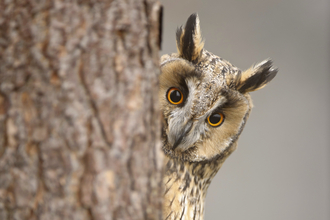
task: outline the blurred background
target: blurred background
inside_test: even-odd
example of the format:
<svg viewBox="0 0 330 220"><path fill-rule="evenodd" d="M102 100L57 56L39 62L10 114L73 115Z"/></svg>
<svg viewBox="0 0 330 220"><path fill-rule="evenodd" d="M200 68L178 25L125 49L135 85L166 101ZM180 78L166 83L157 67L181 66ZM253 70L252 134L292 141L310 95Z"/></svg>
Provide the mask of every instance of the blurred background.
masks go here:
<svg viewBox="0 0 330 220"><path fill-rule="evenodd" d="M161 54L176 52L175 39L176 28L184 23L191 13L198 12L206 49L223 58L242 69L247 69L253 64L271 56L280 73L264 89L251 93L255 106L239 140L238 149L229 157L212 182L207 194L205 219L256 220L309 220L313 219L322 220L330 220L330 50L330 0L271 0L267 1L257 0L215 0L211 1L183 0L177 1L163 0L164 10L163 44Z"/></svg>

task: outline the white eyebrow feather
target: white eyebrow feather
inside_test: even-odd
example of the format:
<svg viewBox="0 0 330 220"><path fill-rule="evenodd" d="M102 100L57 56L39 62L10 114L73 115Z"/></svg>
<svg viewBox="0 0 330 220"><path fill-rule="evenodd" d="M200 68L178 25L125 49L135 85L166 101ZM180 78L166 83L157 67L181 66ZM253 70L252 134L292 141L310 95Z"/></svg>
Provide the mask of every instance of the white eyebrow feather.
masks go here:
<svg viewBox="0 0 330 220"><path fill-rule="evenodd" d="M221 98L217 100L209 110L205 112L206 113L197 119L205 118L209 115L216 109L220 106L224 104L227 100L227 98L225 97L221 97Z"/></svg>
<svg viewBox="0 0 330 220"><path fill-rule="evenodd" d="M166 60L161 63L160 66L161 67L167 63L177 60L182 60L182 58L172 58L167 60Z"/></svg>

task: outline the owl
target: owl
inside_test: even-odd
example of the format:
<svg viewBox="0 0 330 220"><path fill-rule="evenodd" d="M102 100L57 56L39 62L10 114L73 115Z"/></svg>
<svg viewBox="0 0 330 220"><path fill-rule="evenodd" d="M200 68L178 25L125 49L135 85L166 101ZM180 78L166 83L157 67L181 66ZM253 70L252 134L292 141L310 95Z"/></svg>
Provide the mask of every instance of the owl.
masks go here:
<svg viewBox="0 0 330 220"><path fill-rule="evenodd" d="M176 37L177 53L161 56L161 73L159 79L160 83L159 96L160 104L163 115L163 129L162 133L163 149L165 156L165 168L163 180L164 187L163 218L167 220L174 219L192 219L197 220L203 219L204 211L204 201L209 184L225 160L237 148L237 142L251 111L252 103L249 93L261 89L277 75L277 69L273 67L271 59L264 60L245 71L242 71L225 60L204 49L204 42L201 35L200 22L197 14L192 14L188 19L184 27L177 28Z"/></svg>

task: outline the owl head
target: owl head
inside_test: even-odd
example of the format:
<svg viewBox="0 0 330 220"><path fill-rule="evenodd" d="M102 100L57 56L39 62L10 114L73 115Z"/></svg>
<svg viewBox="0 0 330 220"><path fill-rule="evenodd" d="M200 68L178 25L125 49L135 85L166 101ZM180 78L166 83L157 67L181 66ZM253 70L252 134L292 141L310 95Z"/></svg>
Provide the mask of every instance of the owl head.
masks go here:
<svg viewBox="0 0 330 220"><path fill-rule="evenodd" d="M249 93L262 88L276 76L278 70L272 66L272 61L268 59L261 62L243 72L225 60L204 49L204 42L201 35L199 18L197 14L192 14L188 19L184 27L178 28L176 36L177 53L162 56L161 61L160 87L159 94L160 103L163 114L163 150L168 157L175 158L185 161L196 162L213 160L217 158L225 158L236 149L238 138L242 131L247 120L252 107L252 102Z"/></svg>

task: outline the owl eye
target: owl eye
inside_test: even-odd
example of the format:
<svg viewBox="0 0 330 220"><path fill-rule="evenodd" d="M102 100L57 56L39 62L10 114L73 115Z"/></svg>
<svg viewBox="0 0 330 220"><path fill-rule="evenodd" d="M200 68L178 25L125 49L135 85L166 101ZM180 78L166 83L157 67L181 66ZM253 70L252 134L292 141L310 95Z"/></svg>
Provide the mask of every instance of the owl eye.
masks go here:
<svg viewBox="0 0 330 220"><path fill-rule="evenodd" d="M223 122L224 120L224 115L221 113L215 113L211 115L207 118L207 119L208 122L211 126L216 127L220 126Z"/></svg>
<svg viewBox="0 0 330 220"><path fill-rule="evenodd" d="M181 91L179 89L175 88L172 88L168 90L167 94L167 98L170 103L176 105L181 104L183 101L183 95Z"/></svg>

